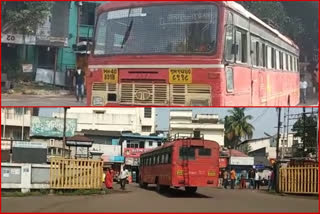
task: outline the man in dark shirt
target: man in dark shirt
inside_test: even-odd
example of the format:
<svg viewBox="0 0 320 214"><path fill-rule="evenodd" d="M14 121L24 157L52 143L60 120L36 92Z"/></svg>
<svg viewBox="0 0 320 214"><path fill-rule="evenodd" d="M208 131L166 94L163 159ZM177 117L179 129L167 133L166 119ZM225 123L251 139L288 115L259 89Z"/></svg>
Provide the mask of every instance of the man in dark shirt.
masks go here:
<svg viewBox="0 0 320 214"><path fill-rule="evenodd" d="M81 98L81 102L83 101L84 95L84 73L82 69L78 67L76 73L75 72L76 88L76 96L78 103Z"/></svg>

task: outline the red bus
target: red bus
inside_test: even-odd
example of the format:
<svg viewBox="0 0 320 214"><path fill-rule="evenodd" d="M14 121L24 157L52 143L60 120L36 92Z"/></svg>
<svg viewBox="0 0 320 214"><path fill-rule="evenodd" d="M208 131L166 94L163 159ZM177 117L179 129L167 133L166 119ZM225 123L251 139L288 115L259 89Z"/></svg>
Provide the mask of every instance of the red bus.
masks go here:
<svg viewBox="0 0 320 214"><path fill-rule="evenodd" d="M180 106L290 106L299 104L300 93L299 88L300 77L298 69L299 48L294 42L250 13L239 4L231 1L194 2L172 1L130 1L107 3L99 7L94 39L93 51L89 59L89 71L86 76L88 105L96 106L123 105Z"/></svg>
<svg viewBox="0 0 320 214"><path fill-rule="evenodd" d="M184 187L186 191L192 193L196 192L198 187L218 187L219 165L219 143L198 138L186 138L184 139L178 139L164 145L151 151L145 153L140 156L139 183L141 187L145 187L149 184L156 184L158 193L171 187L176 187L174 188Z"/></svg>

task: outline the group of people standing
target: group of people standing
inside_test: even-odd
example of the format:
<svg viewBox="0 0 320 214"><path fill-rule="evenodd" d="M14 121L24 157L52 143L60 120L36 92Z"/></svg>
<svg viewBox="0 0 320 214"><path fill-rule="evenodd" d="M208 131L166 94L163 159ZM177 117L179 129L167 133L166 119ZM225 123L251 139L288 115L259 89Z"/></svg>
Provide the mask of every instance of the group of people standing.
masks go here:
<svg viewBox="0 0 320 214"><path fill-rule="evenodd" d="M225 170L221 171L220 174L220 186L223 186L226 190L228 187L230 182L230 187L231 189L235 189L235 185L237 180L239 181L239 188L242 189L246 189L247 187L247 180L249 183L249 189L258 189L259 191L262 181L262 173L257 170L252 168L253 169L247 170L249 171L243 170L242 170L240 174L240 179L237 175L235 169L231 169L231 171ZM268 176L268 190L272 190L274 181L275 176L273 170L271 170Z"/></svg>
<svg viewBox="0 0 320 214"><path fill-rule="evenodd" d="M113 189L113 181L116 174L115 175L115 171L110 168L108 168L107 167L106 172L104 175L104 179L105 187L108 189ZM123 190L125 190L125 186L128 180L129 174L129 173L127 169L123 169L125 170L122 170L119 176L120 180L120 188Z"/></svg>

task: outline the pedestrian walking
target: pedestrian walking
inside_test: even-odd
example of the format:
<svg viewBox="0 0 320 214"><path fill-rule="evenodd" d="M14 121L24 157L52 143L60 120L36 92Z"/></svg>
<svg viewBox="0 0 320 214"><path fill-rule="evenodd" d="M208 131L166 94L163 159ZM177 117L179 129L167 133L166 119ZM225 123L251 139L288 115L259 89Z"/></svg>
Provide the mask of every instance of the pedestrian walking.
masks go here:
<svg viewBox="0 0 320 214"><path fill-rule="evenodd" d="M221 169L220 171L219 169L219 186L221 189L224 185L223 181L224 182L223 176L225 169Z"/></svg>
<svg viewBox="0 0 320 214"><path fill-rule="evenodd" d="M273 188L274 179L275 175L274 177L274 171L272 170L269 177L268 187L268 191L272 190Z"/></svg>
<svg viewBox="0 0 320 214"><path fill-rule="evenodd" d="M300 85L302 100L303 104L306 104L307 93L308 83L303 76L300 83Z"/></svg>
<svg viewBox="0 0 320 214"><path fill-rule="evenodd" d="M240 188L241 189L246 189L246 182L247 174L246 170L242 170L241 173Z"/></svg>
<svg viewBox="0 0 320 214"><path fill-rule="evenodd" d="M77 72L75 73L76 89L76 98L78 103L79 101L80 99L82 103L83 102L84 96L84 77L85 75L83 71L79 66L77 69Z"/></svg>
<svg viewBox="0 0 320 214"><path fill-rule="evenodd" d="M127 169L124 169L120 174L120 186L122 190L125 190L125 186L127 182L129 175L129 173Z"/></svg>
<svg viewBox="0 0 320 214"><path fill-rule="evenodd" d="M230 173L231 183L231 189L234 189L235 185L236 177L236 173L234 169L232 169Z"/></svg>
<svg viewBox="0 0 320 214"><path fill-rule="evenodd" d="M107 168L106 176L105 180L105 184L107 189L113 189L113 178L112 173L110 168Z"/></svg>
<svg viewBox="0 0 320 214"><path fill-rule="evenodd" d="M250 189L254 189L255 187L255 170L254 169L250 169L249 174L249 187Z"/></svg>
<svg viewBox="0 0 320 214"><path fill-rule="evenodd" d="M229 174L227 170L225 170L223 174L223 185L226 190L228 186L228 180Z"/></svg>
<svg viewBox="0 0 320 214"><path fill-rule="evenodd" d="M261 176L259 172L256 172L255 175L255 189L258 189L259 191L260 187Z"/></svg>

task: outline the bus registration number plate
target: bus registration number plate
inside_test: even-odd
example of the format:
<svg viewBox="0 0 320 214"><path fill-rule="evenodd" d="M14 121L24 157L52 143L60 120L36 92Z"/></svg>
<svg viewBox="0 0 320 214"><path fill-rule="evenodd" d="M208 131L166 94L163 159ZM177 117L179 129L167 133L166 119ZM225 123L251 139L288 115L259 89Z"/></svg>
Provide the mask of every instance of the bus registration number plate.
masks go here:
<svg viewBox="0 0 320 214"><path fill-rule="evenodd" d="M104 69L103 72L103 81L106 83L114 83L114 84L118 83L118 69L116 69L112 68L114 69Z"/></svg>
<svg viewBox="0 0 320 214"><path fill-rule="evenodd" d="M215 175L217 174L213 171L209 171L208 174L208 176L213 177L217 176Z"/></svg>
<svg viewBox="0 0 320 214"><path fill-rule="evenodd" d="M191 84L192 82L192 69L176 68L169 70L169 82L172 84Z"/></svg>

